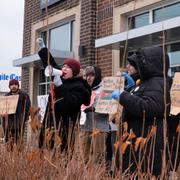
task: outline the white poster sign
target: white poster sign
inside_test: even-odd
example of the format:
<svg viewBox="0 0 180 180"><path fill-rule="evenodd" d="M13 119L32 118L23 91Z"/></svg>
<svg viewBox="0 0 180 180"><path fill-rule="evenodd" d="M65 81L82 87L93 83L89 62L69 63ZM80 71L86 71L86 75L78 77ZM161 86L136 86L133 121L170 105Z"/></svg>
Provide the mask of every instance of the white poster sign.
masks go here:
<svg viewBox="0 0 180 180"><path fill-rule="evenodd" d="M38 96L37 97L38 107L41 108L39 112L41 116L41 120L43 120L44 117L47 104L49 95L40 95Z"/></svg>

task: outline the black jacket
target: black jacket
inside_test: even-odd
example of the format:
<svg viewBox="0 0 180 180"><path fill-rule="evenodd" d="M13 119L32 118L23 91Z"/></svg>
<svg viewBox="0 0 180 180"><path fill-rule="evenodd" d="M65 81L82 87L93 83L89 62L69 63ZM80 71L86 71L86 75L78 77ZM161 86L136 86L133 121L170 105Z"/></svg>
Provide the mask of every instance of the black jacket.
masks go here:
<svg viewBox="0 0 180 180"><path fill-rule="evenodd" d="M163 66L163 51L159 46L154 48L148 48L143 51L141 57L137 57L136 63L137 65L141 80L141 85L134 90L133 94L125 91L120 95L120 101L121 105L123 105L125 113L123 119L123 120L128 122L129 128L133 128L134 133L138 136L141 136L142 124L143 116L143 112L145 112L145 130L147 134L148 125L153 125L154 119L155 117L157 123L161 124L164 117L164 89ZM169 85L167 81L167 85L166 98L167 104L170 103L170 96ZM167 67L169 67L169 60L167 56L166 63ZM167 68L166 69L166 75L167 73Z"/></svg>
<svg viewBox="0 0 180 180"><path fill-rule="evenodd" d="M91 90L90 86L87 83L82 77L74 77L74 78L63 80L63 84L60 86L59 87L55 87L54 92L56 102L55 105L55 111L56 119L59 121L61 119L65 122L70 120L72 121L76 121L78 116L78 114L80 111L80 107L82 104L87 105L89 105L90 102Z"/></svg>
<svg viewBox="0 0 180 180"><path fill-rule="evenodd" d="M8 128L11 129L21 129L22 123L23 123L28 120L29 116L29 111L31 104L30 100L29 95L24 92L20 90L19 91L19 97L17 106L16 111L16 112L17 113L8 115ZM8 96L12 95L11 91L4 96Z"/></svg>
<svg viewBox="0 0 180 180"><path fill-rule="evenodd" d="M120 104L124 106L123 114L123 118L122 116L123 121L127 121L129 131L131 128L138 138L139 137L142 136L143 120L143 112L145 112L144 137L147 137L148 132L150 128L153 124L155 119L157 127L155 155L155 159L156 163L155 163L153 172L155 175L159 175L161 171L161 151L163 147L163 130L164 106L165 108L164 101L164 89L163 66L163 50L159 47L155 47L149 48L143 50L142 52L138 53L133 57L135 61L140 75L141 83L139 87L135 88L134 92L130 93L126 91L122 92L120 99ZM166 93L166 104L170 104L170 98L169 85L167 82ZM167 54L165 59L166 69L166 78L167 76L167 72L169 65L169 60ZM167 111L169 112L169 107ZM125 161L129 158L127 157ZM127 164L124 166L128 166Z"/></svg>

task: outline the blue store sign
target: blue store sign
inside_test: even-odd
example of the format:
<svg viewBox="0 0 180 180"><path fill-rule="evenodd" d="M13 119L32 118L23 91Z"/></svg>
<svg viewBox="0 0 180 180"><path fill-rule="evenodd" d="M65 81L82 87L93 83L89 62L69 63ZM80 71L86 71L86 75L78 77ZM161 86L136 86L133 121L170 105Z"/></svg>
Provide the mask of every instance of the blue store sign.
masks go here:
<svg viewBox="0 0 180 180"><path fill-rule="evenodd" d="M11 79L15 79L19 81L21 81L21 76L18 75L13 73L11 74L7 74L3 73L1 74L0 75L0 81L9 81Z"/></svg>

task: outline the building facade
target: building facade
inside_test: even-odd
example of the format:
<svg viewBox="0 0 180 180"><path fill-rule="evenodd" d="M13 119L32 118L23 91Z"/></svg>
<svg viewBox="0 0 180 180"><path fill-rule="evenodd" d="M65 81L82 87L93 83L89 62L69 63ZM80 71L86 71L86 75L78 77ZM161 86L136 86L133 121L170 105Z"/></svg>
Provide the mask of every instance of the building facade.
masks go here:
<svg viewBox="0 0 180 180"><path fill-rule="evenodd" d="M38 49L36 42L37 37L43 37L46 43L58 63L61 64L65 58L72 57L80 60L82 67L93 64L96 64L102 68L103 76L114 75L121 66L125 66L125 55L127 51L132 51L142 47L159 46L165 46L170 58L171 67L170 74L180 70L180 14L180 0L106 0L25 0L24 27L23 50L23 57L13 61L14 66L22 66L22 89L29 93L33 104L37 104L37 95L44 95L48 93L49 85L48 79L44 77L39 56L37 55Z"/></svg>

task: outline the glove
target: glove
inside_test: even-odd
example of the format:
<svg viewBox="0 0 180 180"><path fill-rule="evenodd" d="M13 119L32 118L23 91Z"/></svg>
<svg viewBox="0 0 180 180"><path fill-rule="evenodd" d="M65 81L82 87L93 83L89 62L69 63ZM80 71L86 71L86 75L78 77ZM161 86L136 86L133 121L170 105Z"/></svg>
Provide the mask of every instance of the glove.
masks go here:
<svg viewBox="0 0 180 180"><path fill-rule="evenodd" d="M111 95L112 99L119 100L121 93L119 90L114 90Z"/></svg>
<svg viewBox="0 0 180 180"><path fill-rule="evenodd" d="M57 76L54 76L53 82L56 87L59 87L62 83L62 81L59 75L55 75Z"/></svg>
<svg viewBox="0 0 180 180"><path fill-rule="evenodd" d="M124 72L122 74L123 78L124 76L127 81L127 84L125 88L127 90L134 86L135 85L135 81L133 79L128 73Z"/></svg>
<svg viewBox="0 0 180 180"><path fill-rule="evenodd" d="M36 41L40 49L45 48L45 46L44 42L42 38L37 38Z"/></svg>
<svg viewBox="0 0 180 180"><path fill-rule="evenodd" d="M91 106L91 107L86 108L84 111L86 113L91 112L95 112L95 108Z"/></svg>

